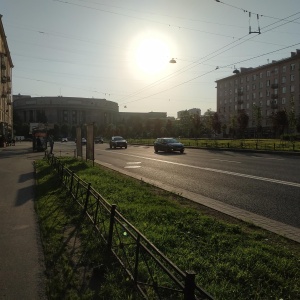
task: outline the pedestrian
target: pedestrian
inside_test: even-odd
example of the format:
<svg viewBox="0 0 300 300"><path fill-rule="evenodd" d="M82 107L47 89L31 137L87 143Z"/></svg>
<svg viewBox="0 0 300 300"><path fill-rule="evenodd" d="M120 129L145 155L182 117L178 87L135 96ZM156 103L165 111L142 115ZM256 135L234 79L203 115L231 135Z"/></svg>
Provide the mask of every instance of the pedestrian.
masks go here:
<svg viewBox="0 0 300 300"><path fill-rule="evenodd" d="M50 153L51 155L53 151L54 141L53 137L51 134L48 139L50 147Z"/></svg>

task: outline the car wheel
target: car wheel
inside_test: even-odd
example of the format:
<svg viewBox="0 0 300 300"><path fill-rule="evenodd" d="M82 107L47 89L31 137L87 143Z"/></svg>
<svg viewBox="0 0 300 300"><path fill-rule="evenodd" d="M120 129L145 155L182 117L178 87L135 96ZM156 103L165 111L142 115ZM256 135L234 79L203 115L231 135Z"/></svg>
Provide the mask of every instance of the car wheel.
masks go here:
<svg viewBox="0 0 300 300"><path fill-rule="evenodd" d="M112 145L110 143L110 149L112 149Z"/></svg>
<svg viewBox="0 0 300 300"><path fill-rule="evenodd" d="M125 149L127 149L127 145L126 144Z"/></svg>
<svg viewBox="0 0 300 300"><path fill-rule="evenodd" d="M181 154L185 152L184 151L183 149L181 150L180 151Z"/></svg>
<svg viewBox="0 0 300 300"><path fill-rule="evenodd" d="M116 149L116 145L114 145L114 149Z"/></svg>
<svg viewBox="0 0 300 300"><path fill-rule="evenodd" d="M158 151L158 150L155 146L154 150L156 154Z"/></svg>

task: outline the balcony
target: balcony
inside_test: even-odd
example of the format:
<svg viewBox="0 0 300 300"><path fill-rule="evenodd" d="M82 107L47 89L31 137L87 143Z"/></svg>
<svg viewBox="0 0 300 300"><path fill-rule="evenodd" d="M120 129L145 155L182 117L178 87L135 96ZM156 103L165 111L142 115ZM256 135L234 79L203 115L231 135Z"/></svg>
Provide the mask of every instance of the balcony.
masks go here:
<svg viewBox="0 0 300 300"><path fill-rule="evenodd" d="M3 63L1 63L1 68L2 70L6 70L6 65Z"/></svg>
<svg viewBox="0 0 300 300"><path fill-rule="evenodd" d="M1 79L1 83L6 83L7 81L7 80L6 76L2 76Z"/></svg>
<svg viewBox="0 0 300 300"><path fill-rule="evenodd" d="M278 99L278 94L271 94L271 98L274 99Z"/></svg>
<svg viewBox="0 0 300 300"><path fill-rule="evenodd" d="M271 88L274 89L278 89L278 84L271 84Z"/></svg>

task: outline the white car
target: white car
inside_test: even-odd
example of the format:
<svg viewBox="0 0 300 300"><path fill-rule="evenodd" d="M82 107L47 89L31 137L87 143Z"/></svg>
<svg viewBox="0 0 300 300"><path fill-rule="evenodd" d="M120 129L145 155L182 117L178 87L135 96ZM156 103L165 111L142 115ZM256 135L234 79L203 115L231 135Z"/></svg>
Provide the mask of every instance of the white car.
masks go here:
<svg viewBox="0 0 300 300"><path fill-rule="evenodd" d="M82 145L86 145L87 141L85 138L82 138Z"/></svg>
<svg viewBox="0 0 300 300"><path fill-rule="evenodd" d="M62 142L68 142L68 138L64 137L66 138L62 138L61 141Z"/></svg>

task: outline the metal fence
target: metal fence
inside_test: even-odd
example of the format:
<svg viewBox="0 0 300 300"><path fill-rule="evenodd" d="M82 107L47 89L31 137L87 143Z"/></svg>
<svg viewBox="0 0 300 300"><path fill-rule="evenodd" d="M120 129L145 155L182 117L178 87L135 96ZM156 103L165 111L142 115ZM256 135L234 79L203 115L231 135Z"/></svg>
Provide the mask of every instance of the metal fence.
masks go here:
<svg viewBox="0 0 300 300"><path fill-rule="evenodd" d="M195 284L195 278L196 274L192 271L182 271L161 252L140 232L118 212L114 204L110 204L88 183L79 178L76 174L67 168L54 155L46 155L49 162L57 171L65 186L94 226L96 234L100 235L108 247L123 267L144 299L182 299L186 300L207 299L214 299L210 294Z"/></svg>

